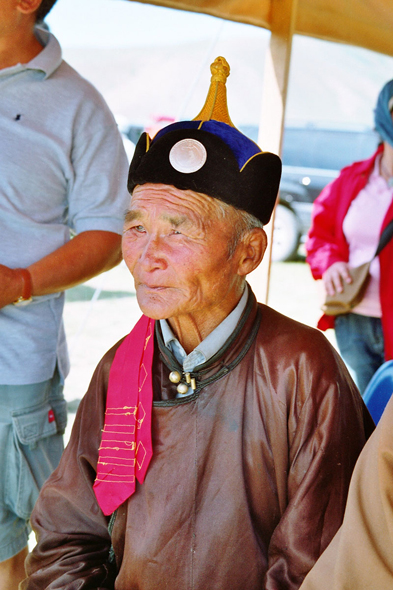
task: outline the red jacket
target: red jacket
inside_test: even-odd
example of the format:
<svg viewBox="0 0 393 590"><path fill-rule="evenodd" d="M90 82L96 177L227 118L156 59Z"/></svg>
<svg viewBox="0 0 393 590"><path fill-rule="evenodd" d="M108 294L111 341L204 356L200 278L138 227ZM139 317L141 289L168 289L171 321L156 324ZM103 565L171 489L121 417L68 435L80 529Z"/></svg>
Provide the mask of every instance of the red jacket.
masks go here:
<svg viewBox="0 0 393 590"><path fill-rule="evenodd" d="M377 155L383 152L382 144L373 156L366 160L355 163L343 169L337 179L325 187L314 203L313 207L312 224L306 244L307 258L314 279L321 279L324 271L337 261L349 261L349 248L342 229L344 219L352 201L365 186L373 169ZM381 274L380 285L380 297L382 312L382 322L385 344L385 356L387 360L393 358L393 271L392 267L393 253L393 238L382 251L379 257ZM334 316L323 315L318 322L318 327L323 330L334 327ZM393 199L384 219L381 230L393 219Z"/></svg>

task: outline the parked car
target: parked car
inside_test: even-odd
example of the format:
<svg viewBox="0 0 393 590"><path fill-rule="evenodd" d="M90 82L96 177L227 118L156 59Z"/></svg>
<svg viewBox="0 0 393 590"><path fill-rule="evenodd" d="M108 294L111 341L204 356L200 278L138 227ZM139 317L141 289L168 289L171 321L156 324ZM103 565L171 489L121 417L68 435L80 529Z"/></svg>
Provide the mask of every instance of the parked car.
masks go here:
<svg viewBox="0 0 393 590"><path fill-rule="evenodd" d="M313 126L287 126L284 133L282 158L283 168L278 204L276 208L272 252L272 261L289 261L296 257L300 246L305 240L311 224L312 203L326 185L337 177L342 168L351 163L371 156L380 141L378 134L370 129L332 129ZM257 141L258 129L255 125L241 128L248 136Z"/></svg>
<svg viewBox="0 0 393 590"><path fill-rule="evenodd" d="M282 158L283 162L283 169L278 203L276 208L272 252L272 261L292 261L297 255L300 247L304 242L311 224L312 203L326 185L337 177L343 167L355 161L367 158L374 152L379 141L378 133L368 128L359 128L337 129L308 125L306 126L286 126L284 133ZM121 131L135 145L144 129L139 125L122 125ZM240 126L241 131L257 143L258 137L258 125Z"/></svg>

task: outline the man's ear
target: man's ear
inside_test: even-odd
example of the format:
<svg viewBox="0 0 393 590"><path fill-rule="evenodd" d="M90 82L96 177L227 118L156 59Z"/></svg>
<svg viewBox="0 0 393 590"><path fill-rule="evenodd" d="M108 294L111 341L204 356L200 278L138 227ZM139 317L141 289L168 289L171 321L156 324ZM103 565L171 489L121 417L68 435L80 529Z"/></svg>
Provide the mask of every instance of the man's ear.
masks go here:
<svg viewBox="0 0 393 590"><path fill-rule="evenodd" d="M37 11L42 1L43 0L18 0L17 5L17 9L23 14L31 14Z"/></svg>
<svg viewBox="0 0 393 590"><path fill-rule="evenodd" d="M258 267L263 258L267 245L267 237L265 231L261 228L254 228L248 232L239 245L240 254L239 258L238 273L241 276L245 276L249 274Z"/></svg>

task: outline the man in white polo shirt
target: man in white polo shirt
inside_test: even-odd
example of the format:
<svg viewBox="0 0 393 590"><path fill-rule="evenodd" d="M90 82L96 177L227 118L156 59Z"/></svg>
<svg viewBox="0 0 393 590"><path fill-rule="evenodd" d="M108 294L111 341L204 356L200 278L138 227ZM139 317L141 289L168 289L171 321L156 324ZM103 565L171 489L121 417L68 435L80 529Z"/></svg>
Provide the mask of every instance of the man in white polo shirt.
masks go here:
<svg viewBox="0 0 393 590"><path fill-rule="evenodd" d="M62 60L61 49L55 37L35 25L46 16L56 0L5 0L0 3L0 204L1 226L0 275L0 450L2 458L0 481L0 589L13 590L24 575L23 563L27 552L28 520L40 487L57 464L63 449L62 434L66 421L66 405L62 394L63 382L69 366L62 316L65 290L115 266L121 259L120 244L124 210L128 201L126 183L128 165L119 133L112 115L99 93Z"/></svg>

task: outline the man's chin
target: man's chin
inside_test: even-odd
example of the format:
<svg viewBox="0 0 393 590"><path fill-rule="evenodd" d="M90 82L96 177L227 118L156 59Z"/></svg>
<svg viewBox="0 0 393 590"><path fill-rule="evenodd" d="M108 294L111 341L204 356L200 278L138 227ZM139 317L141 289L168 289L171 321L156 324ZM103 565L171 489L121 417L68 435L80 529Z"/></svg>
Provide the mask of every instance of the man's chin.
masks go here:
<svg viewBox="0 0 393 590"><path fill-rule="evenodd" d="M166 319L171 316L167 309L161 304L159 302L149 301L149 298L141 297L137 297L138 304L143 314L150 318L155 320Z"/></svg>

